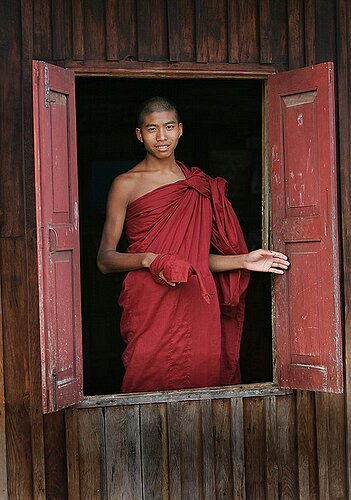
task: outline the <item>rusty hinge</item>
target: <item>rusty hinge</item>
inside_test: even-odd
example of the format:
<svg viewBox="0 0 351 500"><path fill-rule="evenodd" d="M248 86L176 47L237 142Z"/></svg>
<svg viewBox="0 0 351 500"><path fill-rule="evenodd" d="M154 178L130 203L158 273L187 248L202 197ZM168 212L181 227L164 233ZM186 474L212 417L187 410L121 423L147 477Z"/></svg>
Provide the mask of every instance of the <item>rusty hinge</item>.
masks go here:
<svg viewBox="0 0 351 500"><path fill-rule="evenodd" d="M49 76L48 66L46 63L44 66L44 79L45 97L45 107L49 107L50 99L50 95Z"/></svg>
<svg viewBox="0 0 351 500"><path fill-rule="evenodd" d="M56 369L53 369L52 375L53 389L53 404L54 410L55 412L58 408L57 397L57 376Z"/></svg>

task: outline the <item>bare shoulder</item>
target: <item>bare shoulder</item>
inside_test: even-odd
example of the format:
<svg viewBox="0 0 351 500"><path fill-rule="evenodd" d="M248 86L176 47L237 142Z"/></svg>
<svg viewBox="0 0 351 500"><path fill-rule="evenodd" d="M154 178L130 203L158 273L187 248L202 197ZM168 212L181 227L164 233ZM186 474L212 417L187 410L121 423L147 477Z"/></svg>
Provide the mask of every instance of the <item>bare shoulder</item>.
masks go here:
<svg viewBox="0 0 351 500"><path fill-rule="evenodd" d="M124 201L128 204L133 197L134 193L142 175L140 171L134 169L134 168L124 173L119 175L113 180L110 191L110 196L119 198Z"/></svg>

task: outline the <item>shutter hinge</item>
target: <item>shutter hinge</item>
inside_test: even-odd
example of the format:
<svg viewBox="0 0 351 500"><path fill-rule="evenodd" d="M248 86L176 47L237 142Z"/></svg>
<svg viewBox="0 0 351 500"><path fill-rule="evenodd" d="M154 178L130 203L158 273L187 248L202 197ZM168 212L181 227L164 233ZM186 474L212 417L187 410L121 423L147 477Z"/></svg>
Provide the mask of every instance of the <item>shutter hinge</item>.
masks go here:
<svg viewBox="0 0 351 500"><path fill-rule="evenodd" d="M45 97L45 107L49 107L50 99L50 95L49 76L48 66L46 63L44 66L44 79Z"/></svg>
<svg viewBox="0 0 351 500"><path fill-rule="evenodd" d="M55 369L54 368L52 373L53 389L53 403L54 411L57 411L58 407L57 400L57 374Z"/></svg>

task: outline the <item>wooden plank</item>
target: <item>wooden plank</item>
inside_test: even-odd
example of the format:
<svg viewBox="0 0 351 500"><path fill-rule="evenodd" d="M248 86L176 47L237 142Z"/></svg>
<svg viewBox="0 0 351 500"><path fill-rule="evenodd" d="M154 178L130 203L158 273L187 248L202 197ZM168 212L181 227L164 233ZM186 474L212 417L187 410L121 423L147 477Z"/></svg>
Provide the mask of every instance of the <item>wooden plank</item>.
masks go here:
<svg viewBox="0 0 351 500"><path fill-rule="evenodd" d="M51 8L52 30L52 56L55 61L60 60L64 60L66 57L66 51L65 20L68 15L68 7L67 0L64 1L60 0L51 0Z"/></svg>
<svg viewBox="0 0 351 500"><path fill-rule="evenodd" d="M135 0L106 0L106 46L107 60L113 61L122 60L137 60L137 54L136 4Z"/></svg>
<svg viewBox="0 0 351 500"><path fill-rule="evenodd" d="M25 190L25 218L26 230L25 234L26 248L27 290L38 290L36 233L35 208L34 170L33 163L34 154L33 149L33 118L32 95L32 70L30 62L33 58L33 6L31 2L21 1L22 52L22 93L23 97L22 104L23 136L22 140L23 146L23 170ZM32 459L33 497L39 500L47 498L47 489L50 489L50 473L52 462L48 468L45 464L44 439L44 424L42 415L40 346L38 337L39 323L39 294L31 294L27 302L28 311L27 328L29 343L29 355L30 405L31 437ZM62 480L61 488L64 497L66 489L66 481ZM64 472L61 477L65 478Z"/></svg>
<svg viewBox="0 0 351 500"><path fill-rule="evenodd" d="M215 447L215 466L216 488L216 498L233 498L233 477L232 473L233 469L231 449L232 448L231 439L231 411L230 400L216 400L212 402L213 416L213 427Z"/></svg>
<svg viewBox="0 0 351 500"><path fill-rule="evenodd" d="M315 43L316 63L331 61L334 61L336 57L336 34L335 30L336 2L333 0L318 0L317 4L316 23Z"/></svg>
<svg viewBox="0 0 351 500"><path fill-rule="evenodd" d="M301 500L307 498L314 500L318 500L318 478L317 471L316 448L315 414L314 407L314 393L304 391L297 391L296 395L297 429L298 472L299 496Z"/></svg>
<svg viewBox="0 0 351 500"><path fill-rule="evenodd" d="M174 499L182 498L181 483L181 468L180 445L180 439L178 415L178 402L172 402L167 404L168 426L169 457L169 493L170 499L176 498Z"/></svg>
<svg viewBox="0 0 351 500"><path fill-rule="evenodd" d="M181 465L181 483L182 499L187 500L192 500L195 498L201 498L202 494L202 457L201 451L202 447L201 424L201 408L199 402L193 401L187 402L178 402L178 423L180 447Z"/></svg>
<svg viewBox="0 0 351 500"><path fill-rule="evenodd" d="M138 61L157 61L168 60L167 16L166 6L168 5L162 0L137 0L137 27L138 49Z"/></svg>
<svg viewBox="0 0 351 500"><path fill-rule="evenodd" d="M303 23L304 15L304 4L303 0L288 0L288 45L289 69L299 68L304 66L304 27Z"/></svg>
<svg viewBox="0 0 351 500"><path fill-rule="evenodd" d="M66 448L64 411L45 415L44 416L45 450L45 457L43 457L43 466L45 462L45 476L46 494L43 498L68 498L67 479Z"/></svg>
<svg viewBox="0 0 351 500"><path fill-rule="evenodd" d="M0 135L0 162L1 166L0 175L0 237L20 236L24 234L24 207L22 165L23 153L21 139L22 129L21 48L21 20L20 3L0 2L0 44L1 48L0 67L2 78L2 83L0 87L0 110L1 114Z"/></svg>
<svg viewBox="0 0 351 500"><path fill-rule="evenodd" d="M96 0L85 0L83 4L84 24L84 58L92 60L106 60L106 49L105 51L106 36L105 19L104 2L96 2Z"/></svg>
<svg viewBox="0 0 351 500"><path fill-rule="evenodd" d="M78 421L79 459L80 494L82 499L101 499L105 498L107 494L106 475L105 433L104 410L100 409L88 410L80 410L77 415Z"/></svg>
<svg viewBox="0 0 351 500"><path fill-rule="evenodd" d="M6 405L6 439L8 486L8 498L31 498L33 494L32 459L32 449L30 411L30 387L28 359L28 339L24 332L26 332L28 318L27 313L27 298L26 263L24 258L26 251L24 239L20 238L4 238L1 242L0 267L1 271L3 325L7 325L3 332L3 343L5 351L4 360L4 370Z"/></svg>
<svg viewBox="0 0 351 500"><path fill-rule="evenodd" d="M112 76L136 78L170 78L174 79L183 78L204 78L209 79L226 78L231 79L235 77L248 78L263 78L276 72L276 67L271 64L263 64L249 63L233 65L229 65L226 63L209 63L205 65L189 62L184 62L175 64L167 61L156 62L151 65L147 62L131 61L84 61L68 61L66 63L66 67L75 71L76 76ZM284 64L281 69L285 69Z"/></svg>
<svg viewBox="0 0 351 500"><path fill-rule="evenodd" d="M85 51L84 34L85 30L84 21L83 4L83 0L72 0L72 56L74 60L84 60L85 56Z"/></svg>
<svg viewBox="0 0 351 500"><path fill-rule="evenodd" d="M244 431L243 398L233 398L231 401L231 433L233 474L233 494L235 499L240 500L246 500L246 493L245 454Z"/></svg>
<svg viewBox="0 0 351 500"><path fill-rule="evenodd" d="M106 467L107 497L119 499L137 499L142 498L142 479L141 462L140 439L139 406L124 406L116 408L110 408L106 409L105 419Z"/></svg>
<svg viewBox="0 0 351 500"><path fill-rule="evenodd" d="M282 423L277 421L277 398L273 397L264 398L265 421L266 427L266 453L267 457L266 462L266 498L270 500L279 499L279 494L278 462L280 457L278 459L278 445L277 441L278 427Z"/></svg>
<svg viewBox="0 0 351 500"><path fill-rule="evenodd" d="M304 28L305 34L305 65L310 66L316 63L315 39L316 37L316 9L315 0L304 0L305 12L305 24Z"/></svg>
<svg viewBox="0 0 351 500"><path fill-rule="evenodd" d="M343 498L347 498L346 460L345 451L345 416L344 399L343 395L316 393L316 414L317 442L316 444L318 463L319 490L320 498L326 499Z"/></svg>
<svg viewBox="0 0 351 500"><path fill-rule="evenodd" d="M279 487L279 498L297 498L297 494L299 486L298 481L297 456L296 435L296 407L295 398L291 396L284 396L276 399L277 411L277 442L278 446L277 450Z"/></svg>
<svg viewBox="0 0 351 500"><path fill-rule="evenodd" d="M338 108L339 152L340 176L340 200L342 216L341 221L341 226L343 249L343 293L344 315L343 313L345 352L345 389L346 395L345 399L346 409L345 415L346 421L346 446L348 491L351 491L351 431L350 427L351 421L351 401L349 396L351 389L351 235L349 228L351 217L351 199L349 195L351 188L350 164L351 150L351 135L350 118L351 114L350 103L350 93L351 69L350 65L351 43L351 3L347 0L340 0L336 3L337 13L337 74Z"/></svg>
<svg viewBox="0 0 351 500"><path fill-rule="evenodd" d="M142 476L143 478L143 498L148 499L155 499L165 500L169 498L169 483L168 444L167 421L167 410L165 404L146 404L140 406L140 425L141 447Z"/></svg>
<svg viewBox="0 0 351 500"><path fill-rule="evenodd" d="M266 469L265 465L266 459L266 449L264 399L258 397L244 400L244 427L245 431L244 435L245 449L246 473L246 495L248 499L266 499L265 490L266 480L265 475Z"/></svg>
<svg viewBox="0 0 351 500"><path fill-rule="evenodd" d="M1 275L0 278L0 494L1 498L8 499L7 476L7 470L6 447L6 413L4 389L4 365L3 332L2 301L1 292L2 288L1 283ZM1 245L0 247L0 255L1 253Z"/></svg>
<svg viewBox="0 0 351 500"><path fill-rule="evenodd" d="M169 61L194 61L195 48L194 17L195 15L193 2L189 2L188 0L167 0L168 35L169 53Z"/></svg>
<svg viewBox="0 0 351 500"><path fill-rule="evenodd" d="M201 408L202 434L202 448L203 476L203 494L204 500L212 500L215 496L215 470L214 466L215 462L213 427L212 404L211 400L205 400L200 402Z"/></svg>
<svg viewBox="0 0 351 500"><path fill-rule="evenodd" d="M46 60L48 61L52 59L52 43L51 20L51 3L46 0L33 0L33 39L33 58Z"/></svg>
<svg viewBox="0 0 351 500"><path fill-rule="evenodd" d="M148 403L175 402L180 401L224 399L231 398L247 398L263 396L284 395L292 393L290 389L281 389L271 383L264 383L262 384L249 384L240 386L200 389L193 389L177 391L161 391L150 393L123 394L100 396L90 396L85 398L83 402L76 406L79 408L83 408L104 407L122 405L130 405Z"/></svg>
<svg viewBox="0 0 351 500"><path fill-rule="evenodd" d="M206 0L195 0L195 14L196 52L196 62L208 62L208 42L207 38L208 30L208 19L207 4Z"/></svg>
<svg viewBox="0 0 351 500"><path fill-rule="evenodd" d="M287 62L288 58L287 53L287 5L286 0L262 0L259 2L260 12L259 16L260 22L260 63L274 63L279 65Z"/></svg>
<svg viewBox="0 0 351 500"><path fill-rule="evenodd" d="M81 498L80 489L80 482L79 459L80 455L79 446L78 421L78 410L71 408L64 411L65 419L66 442L67 444L66 448L67 474L67 480L68 500L75 500Z"/></svg>
<svg viewBox="0 0 351 500"><path fill-rule="evenodd" d="M228 61L231 63L238 63L255 62L259 61L258 32L257 28L258 20L258 9L257 0L244 0L232 1L228 1Z"/></svg>
<svg viewBox="0 0 351 500"><path fill-rule="evenodd" d="M208 40L207 44L208 50L208 62L227 62L228 58L228 50L227 17L227 0L218 0L214 1L207 1L208 17L208 33L207 31Z"/></svg>

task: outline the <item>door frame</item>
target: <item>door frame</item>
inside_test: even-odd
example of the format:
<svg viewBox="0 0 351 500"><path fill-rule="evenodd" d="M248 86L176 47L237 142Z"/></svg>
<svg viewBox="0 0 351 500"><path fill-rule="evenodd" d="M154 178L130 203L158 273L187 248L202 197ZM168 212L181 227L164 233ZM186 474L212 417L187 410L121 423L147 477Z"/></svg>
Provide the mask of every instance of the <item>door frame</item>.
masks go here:
<svg viewBox="0 0 351 500"><path fill-rule="evenodd" d="M64 67L73 71L76 77L94 77L146 79L206 79L237 80L254 79L263 81L262 102L262 199L264 201L262 215L262 248L268 248L270 243L269 231L270 211L269 164L268 134L267 85L268 76L277 73L277 68L272 65L235 65L235 69L230 64L169 63L165 64L149 63L125 62L116 67L117 65L109 66L105 63L101 65L95 64L82 66L76 62L72 62ZM148 393L116 394L104 395L84 396L83 402L73 406L79 408L86 408L112 406L131 404L177 401L212 399L235 397L242 397L284 395L292 393L291 389L281 389L277 384L273 297L272 294L272 348L273 382L250 384L221 387L172 391L156 391Z"/></svg>

